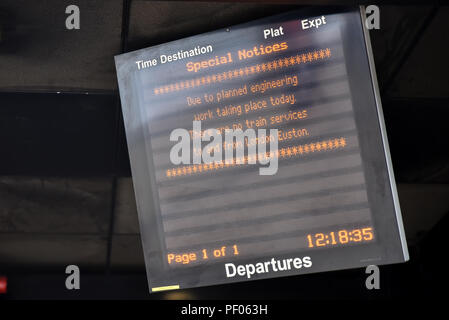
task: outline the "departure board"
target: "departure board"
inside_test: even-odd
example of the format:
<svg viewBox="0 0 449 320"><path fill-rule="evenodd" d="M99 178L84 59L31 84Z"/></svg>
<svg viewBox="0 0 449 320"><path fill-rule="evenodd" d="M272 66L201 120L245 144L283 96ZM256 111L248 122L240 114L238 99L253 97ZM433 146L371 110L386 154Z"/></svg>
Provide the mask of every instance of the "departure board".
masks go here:
<svg viewBox="0 0 449 320"><path fill-rule="evenodd" d="M364 27L363 8L335 9L318 8L296 11L171 42L116 56L116 66L149 285L152 292L359 267L403 262L409 260L386 136L368 34Z"/></svg>

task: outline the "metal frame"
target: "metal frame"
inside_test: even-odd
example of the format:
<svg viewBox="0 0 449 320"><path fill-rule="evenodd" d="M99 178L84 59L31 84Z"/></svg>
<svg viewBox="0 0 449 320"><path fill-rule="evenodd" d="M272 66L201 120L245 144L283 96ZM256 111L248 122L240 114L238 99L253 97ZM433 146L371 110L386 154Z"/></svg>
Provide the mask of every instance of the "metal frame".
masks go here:
<svg viewBox="0 0 449 320"><path fill-rule="evenodd" d="M409 256L403 224L400 205L397 190L393 169L388 140L386 133L386 129L380 96L380 91L378 85L372 50L369 32L364 22L366 18L365 6L360 6L360 15L366 48L370 71L373 90L376 106L384 150L390 184L394 205L401 244L404 258L407 262L409 260Z"/></svg>

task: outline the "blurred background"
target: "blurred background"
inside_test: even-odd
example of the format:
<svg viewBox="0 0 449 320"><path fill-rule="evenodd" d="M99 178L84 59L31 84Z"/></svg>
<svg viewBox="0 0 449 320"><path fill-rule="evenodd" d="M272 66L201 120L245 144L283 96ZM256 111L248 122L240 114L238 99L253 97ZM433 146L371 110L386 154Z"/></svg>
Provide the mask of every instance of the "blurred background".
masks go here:
<svg viewBox="0 0 449 320"><path fill-rule="evenodd" d="M312 1L193 2L189 1L83 0L50 0L44 1L0 0L0 278L7 282L9 292L0 295L0 299L44 299L48 298L87 299L99 298L126 299L288 298L321 299L344 298L371 299L437 295L445 286L443 261L447 248L449 200L449 41L449 7L427 1L411 1L405 6L399 1L377 1L380 11L380 29L370 31L392 157L411 258L409 263L381 267L381 290L369 291L365 289L366 274L363 269L358 269L169 292L149 295L147 285L129 162L113 57L118 54L194 35L309 5ZM81 268L81 290L69 291L65 289L65 266L75 264ZM65 8L74 3L80 8L81 30L67 30ZM320 0L318 4L339 5L354 4L354 1Z"/></svg>

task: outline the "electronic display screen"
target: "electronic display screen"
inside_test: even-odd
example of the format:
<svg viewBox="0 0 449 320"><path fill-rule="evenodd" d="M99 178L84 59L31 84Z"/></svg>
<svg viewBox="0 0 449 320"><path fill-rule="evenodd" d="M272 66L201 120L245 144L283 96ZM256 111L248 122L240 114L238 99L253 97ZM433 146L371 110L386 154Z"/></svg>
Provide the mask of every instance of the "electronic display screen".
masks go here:
<svg viewBox="0 0 449 320"><path fill-rule="evenodd" d="M150 291L201 286L401 262L409 260L386 137L369 41L359 9L332 9L321 8L296 11L116 56L116 66ZM241 139L228 139L227 132L249 133ZM188 150L178 148L183 138L188 139ZM183 162L177 162L182 152Z"/></svg>

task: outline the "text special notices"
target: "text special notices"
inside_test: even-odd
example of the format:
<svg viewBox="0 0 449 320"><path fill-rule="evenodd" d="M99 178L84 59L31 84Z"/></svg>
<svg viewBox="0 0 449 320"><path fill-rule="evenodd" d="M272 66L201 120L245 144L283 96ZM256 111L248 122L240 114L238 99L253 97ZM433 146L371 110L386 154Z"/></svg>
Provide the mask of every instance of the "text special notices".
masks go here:
<svg viewBox="0 0 449 320"><path fill-rule="evenodd" d="M224 135L226 129L278 129L278 137L279 147L275 154L280 160L288 158L300 158L312 153L326 152L346 145L345 137L335 137L323 141L313 140L315 128L307 122L312 116L309 111L309 106L300 101L298 94L302 80L302 66L322 63L332 58L332 49L327 47L302 50L291 47L288 40L283 41L273 38L270 44L256 44L217 53L212 46L199 47L191 52L184 51L170 56L171 61L182 62L182 76L171 82L151 88L156 99L170 100L171 95L178 101L182 100L186 107L180 113L187 113L189 121L182 125L190 131L191 138L197 133L192 131L192 121L201 121L202 134L209 128L215 128ZM222 260L248 254L239 243L223 242L211 238L204 242L209 244L203 246L199 238L194 238L189 230L199 230L206 233L216 230L206 230L189 217L183 217L177 212L168 225L174 226L166 233L166 262L171 266L180 266ZM225 162L172 165L164 171L166 180L185 179L194 176L215 174L215 172L228 170L231 175L233 170L248 164L248 156L244 156L240 159L234 158L233 163ZM188 219L188 227L176 224L175 219ZM228 147L235 149L237 145L222 143L222 155ZM248 146L259 142L245 139L244 143ZM193 150L194 154L203 150ZM274 138L267 135L267 140ZM188 211L188 215L196 214ZM177 234L177 230L183 231Z"/></svg>

